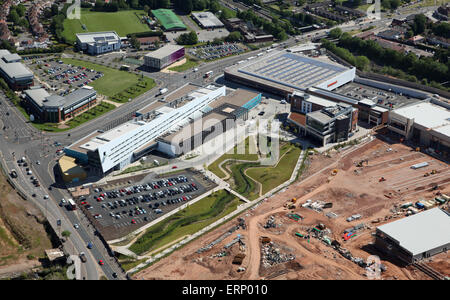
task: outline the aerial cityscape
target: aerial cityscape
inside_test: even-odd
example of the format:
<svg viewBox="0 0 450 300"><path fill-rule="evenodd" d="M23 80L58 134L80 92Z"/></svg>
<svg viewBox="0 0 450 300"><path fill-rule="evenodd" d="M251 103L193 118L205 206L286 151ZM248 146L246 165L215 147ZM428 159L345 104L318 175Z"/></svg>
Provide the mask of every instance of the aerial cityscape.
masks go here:
<svg viewBox="0 0 450 300"><path fill-rule="evenodd" d="M264 280L450 280L450 0L218 0L0 0L0 280L229 280L262 280L242 289L186 285L171 292L179 295L270 294Z"/></svg>

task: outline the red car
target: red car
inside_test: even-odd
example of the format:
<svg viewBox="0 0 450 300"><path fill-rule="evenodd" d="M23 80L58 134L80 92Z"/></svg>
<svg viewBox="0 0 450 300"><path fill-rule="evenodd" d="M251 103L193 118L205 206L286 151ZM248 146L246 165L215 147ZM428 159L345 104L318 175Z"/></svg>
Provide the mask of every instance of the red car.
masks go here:
<svg viewBox="0 0 450 300"><path fill-rule="evenodd" d="M173 166L172 169L176 169L177 167L178 166Z"/></svg>
<svg viewBox="0 0 450 300"><path fill-rule="evenodd" d="M131 221L132 224L136 224L136 222L133 218Z"/></svg>
<svg viewBox="0 0 450 300"><path fill-rule="evenodd" d="M101 260L99 260L99 265L104 265L104 262Z"/></svg>
<svg viewBox="0 0 450 300"><path fill-rule="evenodd" d="M87 204L89 204L85 201L82 201L81 203L82 205Z"/></svg>

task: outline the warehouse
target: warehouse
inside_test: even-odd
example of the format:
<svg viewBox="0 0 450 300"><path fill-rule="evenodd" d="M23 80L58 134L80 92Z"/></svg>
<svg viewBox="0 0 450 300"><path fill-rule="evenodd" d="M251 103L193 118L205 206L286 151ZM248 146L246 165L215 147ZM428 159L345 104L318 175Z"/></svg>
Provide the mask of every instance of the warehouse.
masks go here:
<svg viewBox="0 0 450 300"><path fill-rule="evenodd" d="M121 46L121 39L115 31L109 31L105 32L80 33L76 34L77 46L83 51L91 55L98 55L104 53L120 50Z"/></svg>
<svg viewBox="0 0 450 300"><path fill-rule="evenodd" d="M215 28L219 28L224 27L224 25L213 13L209 12L195 12L191 14L193 18L199 25L200 26L205 29Z"/></svg>
<svg viewBox="0 0 450 300"><path fill-rule="evenodd" d="M154 69L160 70L166 67L183 58L185 54L185 50L183 46L169 44L155 51L151 52L144 56L144 66L149 68Z"/></svg>
<svg viewBox="0 0 450 300"><path fill-rule="evenodd" d="M407 140L410 140L419 145L431 148L429 150L441 156L445 159L448 159L450 154L450 105L432 98L431 99L397 109L394 110L389 113L389 120L388 127L390 131L399 135Z"/></svg>
<svg viewBox="0 0 450 300"><path fill-rule="evenodd" d="M328 90L332 90L351 81L355 78L355 68L350 69L318 58L312 58L297 54L287 52L286 50L278 51L276 50L256 58L249 58L247 62L232 66L224 70L225 79L250 86L259 90L264 90L272 93L281 95L287 98L292 93L297 90L303 91L311 87L318 87Z"/></svg>
<svg viewBox="0 0 450 300"><path fill-rule="evenodd" d="M100 174L104 174L114 170L119 170L139 159L150 150L154 149L157 145L156 139L161 136L170 131L178 130L190 122L206 113L208 109L208 104L225 95L225 86L220 86L210 83L207 87L197 86L195 90L185 95L178 95L184 100L180 100L177 107L164 106L156 110L154 114L140 117L107 131L97 131L65 148L65 153L81 162L86 163L93 169L97 170Z"/></svg>
<svg viewBox="0 0 450 300"><path fill-rule="evenodd" d="M432 256L442 252L446 252L450 247L450 215L437 207L408 217L377 227L376 231L375 246L380 250L407 263L413 263Z"/></svg>
<svg viewBox="0 0 450 300"><path fill-rule="evenodd" d="M36 121L58 123L74 116L90 108L96 101L96 92L91 86L85 86L63 97L56 95L51 95L43 88L37 86L24 91L22 97L27 111L30 116L32 115Z"/></svg>
<svg viewBox="0 0 450 300"><path fill-rule="evenodd" d="M23 90L28 88L33 85L34 76L32 72L24 65L20 63L21 57L16 54L11 54L8 50L0 49L0 75L13 90Z"/></svg>
<svg viewBox="0 0 450 300"><path fill-rule="evenodd" d="M181 20L174 14L172 10L166 9L159 9L155 10L150 10L153 15L159 22L164 29L165 31L169 31L186 30L187 28Z"/></svg>

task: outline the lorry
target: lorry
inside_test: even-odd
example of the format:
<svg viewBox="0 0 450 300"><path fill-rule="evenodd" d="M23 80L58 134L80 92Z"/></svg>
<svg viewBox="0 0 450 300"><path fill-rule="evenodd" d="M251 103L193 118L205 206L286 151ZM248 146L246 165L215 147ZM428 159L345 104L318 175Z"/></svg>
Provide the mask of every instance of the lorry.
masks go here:
<svg viewBox="0 0 450 300"><path fill-rule="evenodd" d="M73 199L68 199L68 205L71 211L72 210L76 210L76 205Z"/></svg>
<svg viewBox="0 0 450 300"><path fill-rule="evenodd" d="M213 75L213 71L209 71L205 73L204 78L208 78L212 76Z"/></svg>
<svg viewBox="0 0 450 300"><path fill-rule="evenodd" d="M157 95L162 95L166 93L168 90L167 88L162 88L159 90L159 94Z"/></svg>

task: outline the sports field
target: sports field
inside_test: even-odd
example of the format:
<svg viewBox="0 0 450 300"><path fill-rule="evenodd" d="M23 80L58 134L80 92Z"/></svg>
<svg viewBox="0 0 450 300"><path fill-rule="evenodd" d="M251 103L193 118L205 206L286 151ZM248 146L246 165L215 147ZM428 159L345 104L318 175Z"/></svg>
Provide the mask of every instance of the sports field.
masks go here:
<svg viewBox="0 0 450 300"><path fill-rule="evenodd" d="M74 43L76 40L75 34L78 33L105 31L116 31L119 36L125 36L128 34L149 31L149 28L147 24L142 22L139 17L145 14L143 10L127 10L115 12L94 12L87 9L81 9L81 19L65 19L64 24L63 22L64 28L63 34L68 43ZM85 30L83 27L84 24Z"/></svg>

